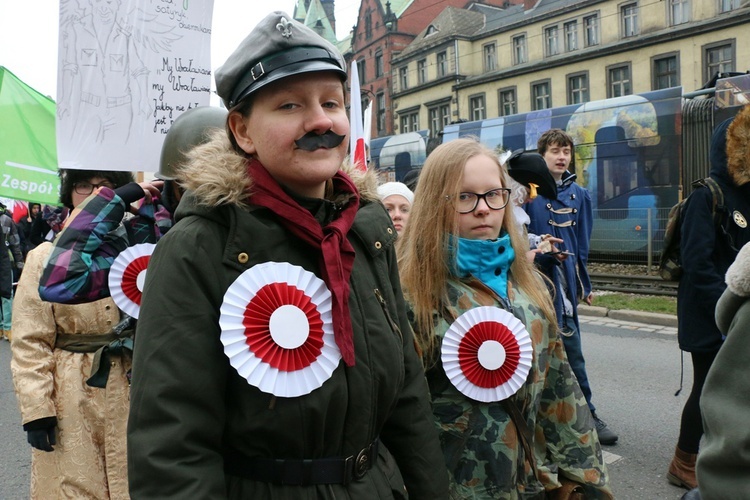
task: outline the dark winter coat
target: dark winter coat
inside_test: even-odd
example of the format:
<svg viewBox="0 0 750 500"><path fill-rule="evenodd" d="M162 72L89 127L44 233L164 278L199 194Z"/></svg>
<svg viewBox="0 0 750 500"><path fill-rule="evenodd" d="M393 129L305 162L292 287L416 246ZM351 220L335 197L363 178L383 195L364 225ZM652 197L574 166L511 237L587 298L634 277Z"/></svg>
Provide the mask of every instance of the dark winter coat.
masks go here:
<svg viewBox="0 0 750 500"><path fill-rule="evenodd" d="M718 125L713 135L710 153L711 168L710 175L722 188L725 207L720 228L714 222L712 212L713 199L709 189L702 187L693 192L686 206L681 233L681 260L684 272L679 282L678 297L678 336L680 348L689 352L715 352L722 346L722 335L716 325L714 315L717 302L726 287L724 279L727 270L736 257L738 250L750 240L750 154L750 138L731 150L727 149L727 130L732 120L730 119ZM738 124L750 133L750 109L738 119ZM733 157L732 168L728 168L728 156Z"/></svg>
<svg viewBox="0 0 750 500"><path fill-rule="evenodd" d="M0 297L10 299L12 295L12 284L13 280L12 261L10 257L10 254L4 242L0 246Z"/></svg>
<svg viewBox="0 0 750 500"><path fill-rule="evenodd" d="M183 199L176 214L177 224L160 241L149 265L135 343L131 407L128 435L129 475L132 498L186 498L369 499L398 498L407 486L411 498L434 499L447 497L447 473L432 418L424 372L416 352L399 283L394 248L396 233L384 208L376 199L374 191L361 190L362 201L348 238L356 252L349 303L354 333L356 364L349 368L341 361L328 381L307 395L290 398L272 396L249 384L230 364L220 341L219 309L227 289L244 270L268 261L287 262L319 275L318 253L287 230L269 209L245 205L244 190L237 190L237 182L248 184L244 165L214 143L203 149L217 148L217 156L229 159L230 166L216 158L222 169L204 169L211 180L191 178L195 186L211 182L235 203L215 202L192 193ZM226 474L227 448L251 458L310 459L353 456L378 437L393 456L386 462L384 452L367 475L346 485L282 486Z"/></svg>

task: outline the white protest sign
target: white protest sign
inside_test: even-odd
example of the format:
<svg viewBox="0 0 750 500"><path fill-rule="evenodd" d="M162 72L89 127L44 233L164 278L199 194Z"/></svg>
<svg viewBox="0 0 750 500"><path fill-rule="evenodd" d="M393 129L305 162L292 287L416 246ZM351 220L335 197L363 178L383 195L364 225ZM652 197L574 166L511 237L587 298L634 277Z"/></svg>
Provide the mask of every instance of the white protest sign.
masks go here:
<svg viewBox="0 0 750 500"><path fill-rule="evenodd" d="M57 134L58 163L60 167L96 170L157 171L161 146L169 128L179 115L188 109L209 104L211 81L210 45L213 1L165 0L61 0L58 77Z"/></svg>

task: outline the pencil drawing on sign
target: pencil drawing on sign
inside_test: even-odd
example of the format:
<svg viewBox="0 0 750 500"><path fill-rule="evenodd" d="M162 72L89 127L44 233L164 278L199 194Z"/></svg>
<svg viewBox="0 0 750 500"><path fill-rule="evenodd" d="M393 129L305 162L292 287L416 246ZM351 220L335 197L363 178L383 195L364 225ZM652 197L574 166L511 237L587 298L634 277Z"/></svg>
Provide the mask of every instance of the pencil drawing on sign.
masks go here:
<svg viewBox="0 0 750 500"><path fill-rule="evenodd" d="M148 52L160 53L171 52L171 44L182 37L173 33L174 27L159 22L156 15L147 13L136 6L127 11L121 0L61 0L61 75L58 108L58 119L72 124L65 128L69 133L69 140L80 145L86 143L96 146L127 143L131 136L134 120L144 120L154 112L148 95L149 71L147 66Z"/></svg>

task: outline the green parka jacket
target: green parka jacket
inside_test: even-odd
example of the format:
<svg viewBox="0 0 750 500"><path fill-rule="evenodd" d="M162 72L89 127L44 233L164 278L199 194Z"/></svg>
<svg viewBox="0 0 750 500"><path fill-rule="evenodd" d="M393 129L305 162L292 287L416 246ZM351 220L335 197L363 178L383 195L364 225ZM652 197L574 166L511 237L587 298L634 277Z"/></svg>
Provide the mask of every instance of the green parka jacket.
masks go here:
<svg viewBox="0 0 750 500"><path fill-rule="evenodd" d="M740 500L748 498L748 480L750 476L750 430L747 425L747 417L750 410L750 379L747 362L750 355L750 270L750 242L740 249L736 259L725 274L727 287L718 302L715 313L716 321L720 331L727 335L707 375L700 402L705 432L704 441L699 453L696 468L701 495L704 500Z"/></svg>
<svg viewBox="0 0 750 500"><path fill-rule="evenodd" d="M350 368L341 361L329 380L308 395L291 398L275 397L252 386L231 366L220 341L219 310L226 290L242 272L257 264L272 261L297 265L319 276L318 253L287 231L269 209L246 205L245 191L250 185L243 159L231 152L226 141L215 139L196 153L209 168L187 169L183 182L192 190L177 209L177 225L159 242L149 265L136 336L128 441L131 498L252 499L365 499L400 498L408 488L409 498L431 499L447 498L447 475L431 414L423 368L416 352L399 283L394 248L396 233L383 206L376 201L374 175L354 177L363 199L348 238L356 252L349 303L353 327L356 364ZM280 459L313 459L354 456L378 437L382 447L376 464L363 478L346 484L307 486L278 485L225 474L228 448L247 456Z"/></svg>

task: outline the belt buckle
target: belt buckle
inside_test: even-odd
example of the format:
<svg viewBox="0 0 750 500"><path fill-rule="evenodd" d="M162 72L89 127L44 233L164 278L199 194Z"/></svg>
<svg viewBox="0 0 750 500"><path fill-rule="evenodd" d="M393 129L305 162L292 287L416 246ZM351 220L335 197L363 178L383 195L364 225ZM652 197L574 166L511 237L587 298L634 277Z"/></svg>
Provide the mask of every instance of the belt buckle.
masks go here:
<svg viewBox="0 0 750 500"><path fill-rule="evenodd" d="M370 467L370 458L369 453L372 446L368 446L368 447L361 450L357 455L354 461L353 474L353 478L358 480L364 477Z"/></svg>
<svg viewBox="0 0 750 500"><path fill-rule="evenodd" d="M255 66L251 68L250 72L254 82L255 81L256 81L265 75L265 70L263 66L262 62L258 62ZM256 69L258 73L256 76Z"/></svg>

